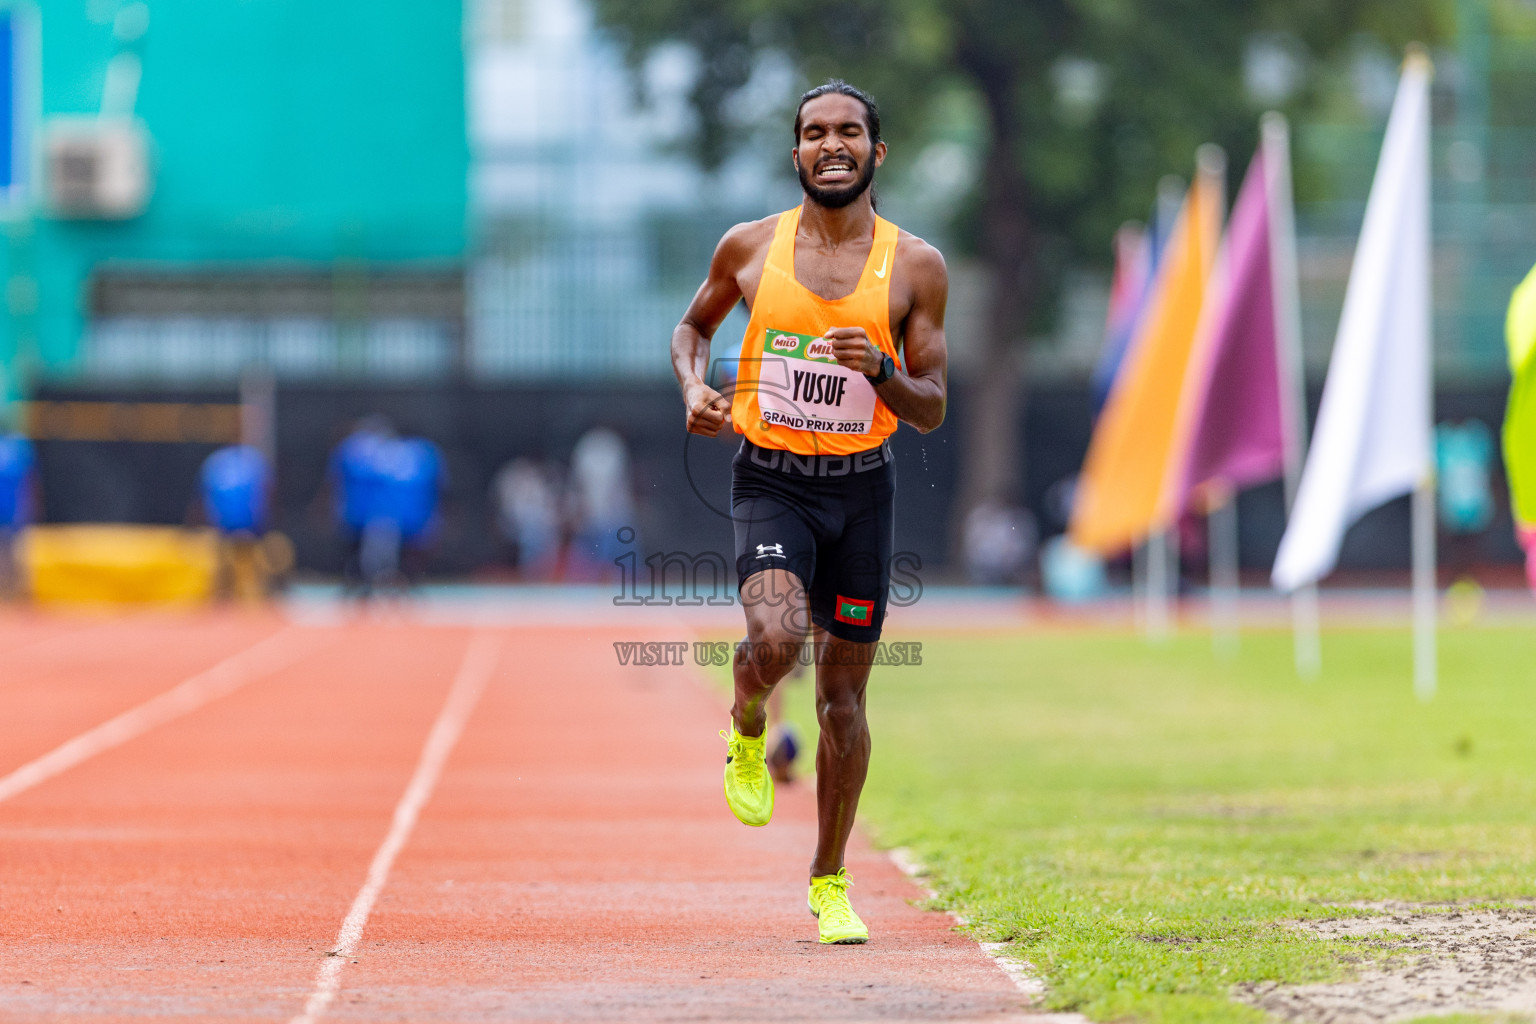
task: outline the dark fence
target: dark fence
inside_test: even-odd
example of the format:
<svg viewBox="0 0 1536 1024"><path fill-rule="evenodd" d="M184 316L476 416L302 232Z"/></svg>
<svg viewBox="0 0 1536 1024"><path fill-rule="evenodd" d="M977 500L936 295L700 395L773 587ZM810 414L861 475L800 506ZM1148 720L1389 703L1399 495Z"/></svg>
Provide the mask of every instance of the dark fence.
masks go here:
<svg viewBox="0 0 1536 1024"><path fill-rule="evenodd" d="M736 439L709 440L685 435L681 402L671 386L647 381L628 386L605 381L591 386L424 387L282 386L276 400L278 467L275 524L295 540L300 567L329 574L339 571L344 548L333 527L326 471L330 452L357 420L372 413L387 416L400 432L428 437L443 449L449 470L441 534L426 566L434 576L467 576L505 564L507 552L495 534L491 481L500 466L519 456L564 465L581 434L596 426L611 428L628 442L636 504L637 543L644 554L730 552L729 465ZM197 518L197 467L216 444L193 441L39 440L45 519L56 522L105 521L179 523ZM949 423L925 436L903 426L893 441L898 467L897 549L920 556L925 571L942 580L953 561L955 494L962 451L966 390L953 388ZM1092 428L1084 389L1053 386L1029 393L1020 428L1026 443L1025 500L1047 535L1062 529L1057 485L1077 473ZM1362 519L1345 540L1342 567L1393 571L1408 565L1407 502L1393 502ZM1271 565L1285 521L1281 488L1275 484L1246 492L1239 501L1243 567L1259 571ZM1447 551L1451 559L1488 564L1517 562L1502 471L1496 464L1494 486L1499 512L1491 529ZM54 386L34 396L43 401L233 402L237 396L224 392L92 390ZM1443 390L1436 399L1440 419L1479 418L1495 430L1503 417L1503 389Z"/></svg>

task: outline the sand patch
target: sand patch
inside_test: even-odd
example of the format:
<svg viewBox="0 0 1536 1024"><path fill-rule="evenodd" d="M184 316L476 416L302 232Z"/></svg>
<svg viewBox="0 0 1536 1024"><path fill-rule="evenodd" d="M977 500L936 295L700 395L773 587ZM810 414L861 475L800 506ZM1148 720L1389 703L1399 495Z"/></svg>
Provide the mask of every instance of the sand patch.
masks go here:
<svg viewBox="0 0 1536 1024"><path fill-rule="evenodd" d="M1238 986L1234 996L1282 1019L1317 1024L1369 1024L1459 1013L1536 1019L1536 906L1478 910L1384 903L1367 905L1380 915L1300 922L1297 926L1323 939L1366 938L1392 953L1388 963L1363 970L1355 977L1341 983L1292 986L1266 983Z"/></svg>

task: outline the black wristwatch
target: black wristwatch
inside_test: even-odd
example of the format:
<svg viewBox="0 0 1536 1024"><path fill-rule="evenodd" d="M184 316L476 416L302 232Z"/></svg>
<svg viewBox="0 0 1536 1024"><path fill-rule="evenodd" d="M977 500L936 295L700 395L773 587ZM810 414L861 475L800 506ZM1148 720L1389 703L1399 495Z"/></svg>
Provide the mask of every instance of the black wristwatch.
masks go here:
<svg viewBox="0 0 1536 1024"><path fill-rule="evenodd" d="M896 372L896 366L890 354L883 354L881 366L878 372L870 378L871 384L876 387L892 378Z"/></svg>

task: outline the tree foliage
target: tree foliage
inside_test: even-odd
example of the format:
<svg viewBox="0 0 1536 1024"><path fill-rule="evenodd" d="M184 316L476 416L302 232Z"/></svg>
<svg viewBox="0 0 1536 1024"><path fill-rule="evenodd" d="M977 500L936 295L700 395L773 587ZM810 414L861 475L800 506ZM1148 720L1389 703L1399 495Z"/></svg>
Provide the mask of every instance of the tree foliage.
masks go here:
<svg viewBox="0 0 1536 1024"><path fill-rule="evenodd" d="M1052 309L1062 268L1084 258L1102 262L1117 224L1145 216L1162 175L1191 173L1195 148L1212 141L1227 149L1237 173L1256 143L1259 104L1244 86L1245 56L1256 40L1269 40L1301 73L1285 104L1294 116L1316 106L1330 78L1318 72L1364 33L1395 49L1413 38L1433 43L1450 28L1451 0L643 0L595 0L600 19L621 39L636 62L662 43L686 43L700 59L691 97L698 118L693 151L706 167L720 162L751 127L733 120L732 101L765 53L789 60L807 85L834 76L846 78L877 96L896 153L943 135L957 95L983 113L972 194L962 207L951 239L980 259L991 278L986 348L990 365L1016 365L1007 350L1040 328ZM1015 489L1017 455L1003 441L967 486L970 500ZM1016 420L1017 402L1005 393L1016 381L999 372L984 379L977 417L994 424Z"/></svg>
<svg viewBox="0 0 1536 1024"><path fill-rule="evenodd" d="M595 0L600 18L621 39L636 62L661 43L686 43L699 59L690 98L698 119L693 151L704 167L716 166L756 127L733 119L731 103L765 53L789 59L806 85L837 75L873 92L885 113L888 139L911 150L943 131L944 101L965 93L986 113L980 166L1011 181L1040 245L1066 244L1076 254L1102 255L1116 223L1145 213L1159 177L1188 171L1199 143L1217 141L1238 160L1252 151L1261 106L1244 88L1244 57L1255 38L1275 38L1305 72L1318 70L1365 32L1395 49L1411 39L1439 39L1449 26L1449 7L1443 0L805 0ZM959 235L979 248L989 202L984 174ZM1302 115L1320 99L1328 77L1306 72L1285 106Z"/></svg>

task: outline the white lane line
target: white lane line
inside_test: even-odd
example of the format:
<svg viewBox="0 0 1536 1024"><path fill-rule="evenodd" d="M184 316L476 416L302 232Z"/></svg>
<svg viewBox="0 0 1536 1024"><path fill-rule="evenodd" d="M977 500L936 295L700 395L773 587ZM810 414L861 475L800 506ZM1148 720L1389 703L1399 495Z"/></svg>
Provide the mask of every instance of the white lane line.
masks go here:
<svg viewBox="0 0 1536 1024"><path fill-rule="evenodd" d="M500 657L501 638L484 632L472 638L450 691L424 746L414 774L395 809L391 827L372 860L364 882L342 924L335 943L318 969L315 986L301 1014L292 1018L291 1024L314 1024L339 992L341 971L348 958L353 955L374 904L383 889L395 859L408 840L421 811L432 794L446 760L456 744Z"/></svg>
<svg viewBox="0 0 1536 1024"><path fill-rule="evenodd" d="M0 803L11 798L95 756L135 738L152 729L187 714L250 683L290 665L313 648L313 632L288 626L162 693L69 740L45 754L0 777Z"/></svg>
<svg viewBox="0 0 1536 1024"><path fill-rule="evenodd" d="M1019 991L1033 1002L1046 992L1043 981L1031 973L1035 969L1031 963L1008 956L1008 942L978 942L977 944L1008 977ZM909 847L897 847L886 852L890 860L931 901L939 896L929 883L929 871L916 857ZM1078 1014L1058 1013L1042 1014L1041 1019L1052 1019L1065 1024L1087 1024L1086 1018ZM969 923L964 916L953 911L948 911L950 917L961 927L968 927Z"/></svg>

